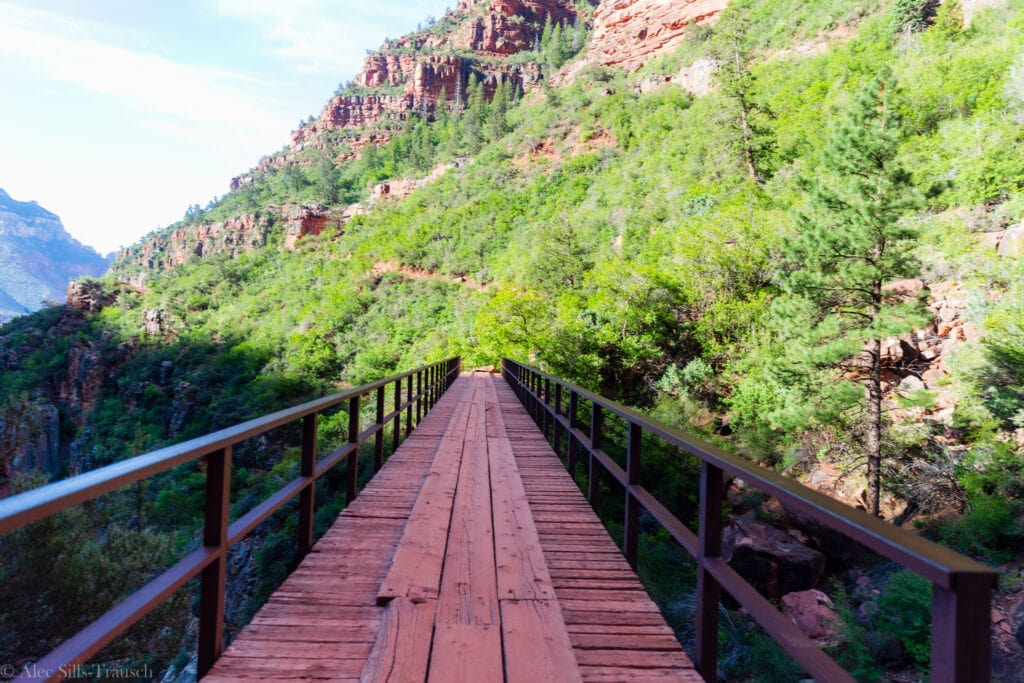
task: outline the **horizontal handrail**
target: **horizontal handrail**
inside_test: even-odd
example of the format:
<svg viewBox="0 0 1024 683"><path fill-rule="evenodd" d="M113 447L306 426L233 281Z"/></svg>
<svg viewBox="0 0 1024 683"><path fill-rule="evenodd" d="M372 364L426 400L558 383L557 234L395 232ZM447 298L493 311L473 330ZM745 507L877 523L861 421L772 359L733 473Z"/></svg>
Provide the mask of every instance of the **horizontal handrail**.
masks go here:
<svg viewBox="0 0 1024 683"><path fill-rule="evenodd" d="M310 415L322 413L349 400L414 375L432 366L423 366L419 368L251 420L187 441L141 455L0 500L0 533L5 533L63 510L147 478ZM412 402L403 403L403 409Z"/></svg>
<svg viewBox="0 0 1024 683"><path fill-rule="evenodd" d="M845 504L679 430L565 380L509 359L502 359L502 374L557 451L567 436L568 466L575 474L576 459L581 452L590 458L588 489L592 504L597 493L597 475L602 471L611 474L626 490L626 518L624 528L624 553L636 568L640 508L647 510L698 563L697 651L695 661L705 680L715 680L717 664L717 604L720 589L724 588L812 675L822 680L854 680L802 633L794 629L768 600L721 560L723 475L727 474L776 497L784 505L906 567L930 581L933 586L932 680L963 682L989 679L989 607L997 573L976 561ZM641 438L643 431L701 460L699 534L695 534L640 484ZM602 448L604 414L618 415L627 424L626 469L616 464ZM594 412L589 436L578 425L579 401L589 401ZM564 395L568 394L569 414L562 413Z"/></svg>
<svg viewBox="0 0 1024 683"><path fill-rule="evenodd" d="M207 673L223 649L223 619L227 550L295 497L299 496L299 557L312 547L315 480L343 460L348 460L347 495L350 502L357 494L357 457L359 446L373 438L376 469L383 463L385 426L392 424L394 449L400 441L402 412L406 413L405 434L413 429L413 408L417 421L433 407L461 371L461 358L453 357L236 425L213 433L0 500L0 533L6 533L64 510L194 460L207 457L207 483L202 546L156 577L33 665L19 680L58 680L72 666L84 663L190 580L201 576L199 632L199 677ZM239 519L229 524L231 452L235 445L273 429L300 421L303 428L301 473ZM318 460L316 440L318 414L347 402L349 417L348 443ZM376 394L376 413L373 426L360 432L360 400L369 394ZM394 386L394 410L385 414L385 389Z"/></svg>

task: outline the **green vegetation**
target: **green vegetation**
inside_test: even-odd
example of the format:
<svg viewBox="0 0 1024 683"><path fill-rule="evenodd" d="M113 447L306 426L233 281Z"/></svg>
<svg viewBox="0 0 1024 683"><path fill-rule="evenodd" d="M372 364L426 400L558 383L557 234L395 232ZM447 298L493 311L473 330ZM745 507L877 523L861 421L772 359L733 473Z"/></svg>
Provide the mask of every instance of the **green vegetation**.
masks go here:
<svg viewBox="0 0 1024 683"><path fill-rule="evenodd" d="M824 459L857 477L870 462L868 508L876 512L886 494L897 499L930 537L992 561L1010 560L1024 533L1024 469L1014 431L1024 427L1024 287L1022 260L998 257L972 234L1005 228L1024 219L1024 136L1020 131L1024 1L978 13L971 28L962 29L951 0L920 26L892 2L737 0L711 29L695 30L678 52L647 66L644 72L673 73L700 57L719 57L721 87L699 99L671 84L641 95L632 74L592 65L570 84L519 96L504 85L490 102L478 82L468 82L465 101L428 118L414 114L395 128L388 143L340 164L346 145L301 154L302 165L256 174L254 183L201 209L191 207L186 222L213 221L283 203L345 204L365 199L375 183L398 177L421 177L443 162L471 158L402 202L384 205L285 251L281 226L273 226L268 246L237 258L207 257L151 276L141 294L105 281L117 302L92 316L50 309L0 327L0 360L14 358L19 372L0 373L0 398L5 416L31 412L37 390L66 382L69 356L87 349L108 368L86 423L62 405L61 428L87 468L105 464L346 385L358 383L449 354L462 354L468 367L497 363L503 354L523 359L701 434L770 467L798 476ZM880 340L924 325L920 301L887 300L880 285L913 274L931 285L956 281L964 290L963 316L984 335L944 358L949 376L898 403L881 392ZM110 522L134 520L169 553L188 547L197 518L201 472L184 467L142 492L143 517L123 505ZM294 444L285 437L240 450L236 506L246 509L294 470ZM922 665L921 589L899 577L879 613L908 615L907 620L859 624L900 639L909 661ZM677 511L693 509L692 467L669 452L649 456L657 493ZM790 666L753 631L737 621L727 639L751 655L731 663L728 676L750 679L753 662L766 660L783 679ZM292 563L287 522L277 521L256 556L263 595ZM662 566L679 563L659 538L646 538L650 580L681 615L686 600ZM551 26L536 46L551 67L566 58L567 28ZM869 651L841 651L863 680L875 680L883 664ZM835 32L827 50L780 51ZM848 363L867 342L873 366L861 374ZM161 311L160 332L144 332L145 311ZM952 416L939 417L939 393L953 398ZM413 276L381 264L417 269Z"/></svg>

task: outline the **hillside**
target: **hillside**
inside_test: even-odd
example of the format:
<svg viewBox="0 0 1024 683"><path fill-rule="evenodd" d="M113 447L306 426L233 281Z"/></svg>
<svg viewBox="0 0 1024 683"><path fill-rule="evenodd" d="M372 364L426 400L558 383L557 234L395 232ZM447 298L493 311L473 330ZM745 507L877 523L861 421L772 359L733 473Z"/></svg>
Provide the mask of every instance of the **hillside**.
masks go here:
<svg viewBox="0 0 1024 683"><path fill-rule="evenodd" d="M4 190L0 189L0 322L39 309L47 302L63 302L66 296L66 289L71 280L83 276L99 276L107 272L108 262L92 249L81 244L67 233L58 217L34 202L23 202L12 199Z"/></svg>
<svg viewBox="0 0 1024 683"><path fill-rule="evenodd" d="M714 2L492 0L460 3L450 14L369 54L362 73L293 133L291 144L233 180L230 193L119 254L110 276L84 287L67 306L23 317L0 328L0 437L8 492L111 462L325 392L456 353L467 367L495 364L504 354L528 361L699 434L853 505L871 509L874 468L879 514L1002 568L1000 675L1010 682L1024 657L1020 585L1024 563L1024 264L1024 1L956 2L741 0ZM890 567L866 566L835 552L820 586L845 606L852 639L838 654L866 680L922 665L923 637L913 624L885 625L883 615L928 608L925 587ZM190 469L112 507L88 534L124 518L176 551L192 541L178 529L198 522L201 474ZM260 551L247 549L228 620L237 629L291 560L283 528L274 528ZM799 676L737 615L722 676L732 680L795 680ZM858 301L843 277L868 277L840 251L820 252L883 214L884 253L872 262L873 301L849 317L845 303ZM272 441L239 452L238 500L249 501L296 462L294 450ZM764 497L735 483L729 495L733 518L787 528L801 525ZM686 590L669 570L671 550L645 578L686 637ZM668 459L652 463L663 498L689 510L693 474ZM876 150L865 162L884 197L864 192L846 162L864 147Z"/></svg>

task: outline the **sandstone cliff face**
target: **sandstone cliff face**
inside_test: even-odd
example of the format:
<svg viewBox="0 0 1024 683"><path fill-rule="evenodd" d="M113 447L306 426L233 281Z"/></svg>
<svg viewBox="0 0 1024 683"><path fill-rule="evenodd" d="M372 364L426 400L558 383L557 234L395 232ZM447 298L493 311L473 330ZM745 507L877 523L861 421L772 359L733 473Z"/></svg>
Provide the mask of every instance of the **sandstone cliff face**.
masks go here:
<svg viewBox="0 0 1024 683"><path fill-rule="evenodd" d="M315 205L267 206L262 212L238 215L222 222L187 225L165 233L155 235L119 252L111 271L129 285L140 289L144 287L148 273L180 266L193 260L223 255L233 258L265 246L275 231L283 234L285 247L293 250L303 237L319 235L329 226L343 226L354 214L347 208L331 208ZM85 311L90 305L86 294L76 289L73 297L69 294L69 304Z"/></svg>
<svg viewBox="0 0 1024 683"><path fill-rule="evenodd" d="M446 92L447 103L464 96L471 77L483 82L485 97L491 97L500 82L524 91L544 77L538 64L510 64L477 58L504 58L532 48L540 36L547 21L570 24L576 21L576 11L572 0L466 0L445 18L455 26L448 32L421 32L388 43L384 50L369 55L353 83L363 89L380 90L376 93L338 95L329 102L316 120L293 132L289 153L262 161L259 171L294 163L294 153L309 149L326 149L323 138L330 131L343 131L353 157L365 144L387 142L389 127L396 127L414 110L430 115L435 111L442 90ZM244 186L248 180L243 176L233 180L232 189Z"/></svg>
<svg viewBox="0 0 1024 683"><path fill-rule="evenodd" d="M586 56L571 69L570 73L586 63L620 67L632 71L636 70L648 59L675 49L685 38L687 28L691 22L702 23L711 21L729 4L729 0L603 0L594 14L594 30Z"/></svg>
<svg viewBox="0 0 1024 683"><path fill-rule="evenodd" d="M101 275L107 270L108 262L89 247L84 246L67 233L59 217L35 203L16 201L0 188L0 323L5 319L41 308L46 301L62 302L68 282L76 277Z"/></svg>

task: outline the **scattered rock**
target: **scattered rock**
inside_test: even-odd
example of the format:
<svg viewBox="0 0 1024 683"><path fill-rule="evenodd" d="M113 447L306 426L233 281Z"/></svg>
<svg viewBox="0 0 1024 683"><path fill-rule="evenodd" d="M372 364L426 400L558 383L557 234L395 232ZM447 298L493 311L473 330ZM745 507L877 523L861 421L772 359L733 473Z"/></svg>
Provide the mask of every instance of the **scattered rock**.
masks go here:
<svg viewBox="0 0 1024 683"><path fill-rule="evenodd" d="M825 557L821 553L802 544L788 534L767 524L753 520L734 518L725 529L723 539L723 557L730 566L739 573L767 597L777 599L788 593L814 588L825 570Z"/></svg>
<svg viewBox="0 0 1024 683"><path fill-rule="evenodd" d="M840 621L835 611L833 602L827 595L815 589L790 593L783 596L781 602L782 612L793 621L800 631L823 647L837 644L841 638Z"/></svg>
<svg viewBox="0 0 1024 683"><path fill-rule="evenodd" d="M904 397L908 397L917 392L922 391L927 389L925 382L921 379L913 375L909 375L900 382L897 388L897 393Z"/></svg>
<svg viewBox="0 0 1024 683"><path fill-rule="evenodd" d="M714 59L699 59L689 66L682 69L671 81L696 96L700 97L709 94L716 85L714 75L719 67Z"/></svg>
<svg viewBox="0 0 1024 683"><path fill-rule="evenodd" d="M1018 257L1024 254L1024 223L1005 231L998 244L997 253L1003 257Z"/></svg>

